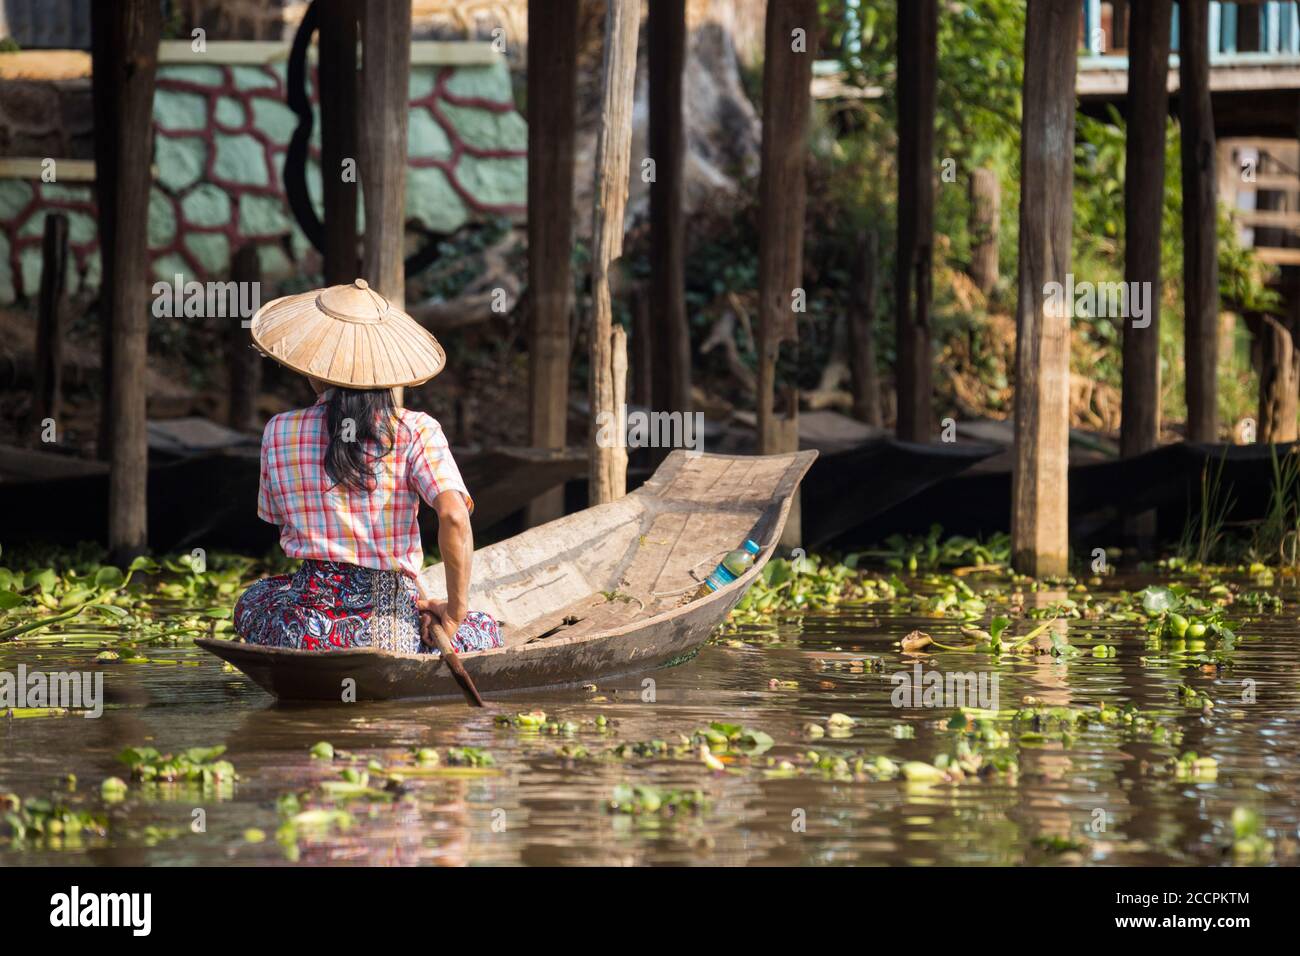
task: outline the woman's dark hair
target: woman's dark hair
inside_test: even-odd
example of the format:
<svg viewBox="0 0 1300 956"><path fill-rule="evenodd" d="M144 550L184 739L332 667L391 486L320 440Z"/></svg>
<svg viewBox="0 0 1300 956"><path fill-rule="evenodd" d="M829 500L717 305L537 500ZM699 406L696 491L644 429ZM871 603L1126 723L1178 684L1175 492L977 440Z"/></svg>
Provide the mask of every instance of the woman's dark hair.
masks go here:
<svg viewBox="0 0 1300 956"><path fill-rule="evenodd" d="M326 400L326 421L329 439L324 458L324 470L335 485L359 492L371 492L376 484L373 463L387 455L395 445L392 389L355 389L333 386Z"/></svg>

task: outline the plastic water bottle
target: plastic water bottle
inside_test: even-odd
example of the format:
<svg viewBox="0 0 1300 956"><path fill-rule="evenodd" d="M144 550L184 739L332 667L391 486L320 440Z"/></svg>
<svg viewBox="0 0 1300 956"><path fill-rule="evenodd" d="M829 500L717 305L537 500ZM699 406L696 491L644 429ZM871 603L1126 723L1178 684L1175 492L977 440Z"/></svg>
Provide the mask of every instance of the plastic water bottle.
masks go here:
<svg viewBox="0 0 1300 956"><path fill-rule="evenodd" d="M724 587L734 581L752 566L761 549L757 543L747 538L742 548L728 553L708 577L703 585L696 593L697 598L705 596Z"/></svg>

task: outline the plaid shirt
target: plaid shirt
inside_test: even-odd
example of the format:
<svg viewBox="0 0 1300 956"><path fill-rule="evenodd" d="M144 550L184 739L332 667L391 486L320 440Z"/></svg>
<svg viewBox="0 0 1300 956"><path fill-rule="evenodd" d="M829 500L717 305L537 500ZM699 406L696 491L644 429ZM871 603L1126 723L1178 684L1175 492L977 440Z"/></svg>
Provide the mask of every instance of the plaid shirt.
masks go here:
<svg viewBox="0 0 1300 956"><path fill-rule="evenodd" d="M288 557L348 563L368 568L417 574L424 562L417 516L420 498L431 505L439 493L453 489L462 493L471 512L474 507L438 422L425 413L399 409L393 450L375 464L376 487L369 493L359 493L334 484L325 472L323 463L328 440L324 394L313 407L274 415L267 424L262 439L258 516L281 527L280 544Z"/></svg>

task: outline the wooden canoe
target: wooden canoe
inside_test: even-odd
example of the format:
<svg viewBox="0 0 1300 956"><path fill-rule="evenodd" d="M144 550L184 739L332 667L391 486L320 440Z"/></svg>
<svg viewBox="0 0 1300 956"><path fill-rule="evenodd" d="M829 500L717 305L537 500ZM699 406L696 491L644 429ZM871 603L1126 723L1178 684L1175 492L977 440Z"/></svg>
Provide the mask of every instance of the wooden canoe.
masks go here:
<svg viewBox="0 0 1300 956"><path fill-rule="evenodd" d="M571 685L648 670L682 658L700 647L733 607L777 547L798 484L816 456L815 451L769 456L694 455L674 450L645 485L617 501L572 514L476 551L470 607L490 612L502 624L507 646L460 656L482 694ZM462 696L453 676L437 656L388 653L369 649L316 652L267 648L235 641L199 639L197 644L236 667L278 699L341 701L347 679L355 682L355 700L384 700ZM762 547L754 566L730 585L699 600L687 600L722 557L750 537ZM424 571L431 593L446 595L442 566Z"/></svg>

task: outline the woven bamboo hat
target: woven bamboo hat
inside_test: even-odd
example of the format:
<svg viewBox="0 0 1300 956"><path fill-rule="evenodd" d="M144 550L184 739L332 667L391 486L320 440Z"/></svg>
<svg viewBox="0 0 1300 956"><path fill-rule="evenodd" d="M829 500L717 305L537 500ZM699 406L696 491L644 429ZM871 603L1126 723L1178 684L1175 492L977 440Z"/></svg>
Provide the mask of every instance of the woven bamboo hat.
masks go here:
<svg viewBox="0 0 1300 956"><path fill-rule="evenodd" d="M413 386L426 382L442 371L446 363L445 351L429 331L359 278L351 283L278 298L263 305L251 319L251 335L258 351L293 370L332 385L362 389Z"/></svg>

